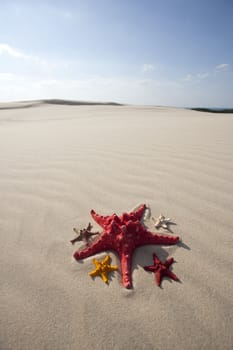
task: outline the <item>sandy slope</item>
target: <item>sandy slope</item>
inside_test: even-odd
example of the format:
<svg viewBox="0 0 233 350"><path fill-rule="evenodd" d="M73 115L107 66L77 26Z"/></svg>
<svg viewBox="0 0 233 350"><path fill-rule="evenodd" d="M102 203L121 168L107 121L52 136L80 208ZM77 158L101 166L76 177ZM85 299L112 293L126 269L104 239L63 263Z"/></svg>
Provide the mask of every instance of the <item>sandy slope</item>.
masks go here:
<svg viewBox="0 0 233 350"><path fill-rule="evenodd" d="M232 222L233 196L233 115L222 115L159 107L60 105L35 102L32 107L10 109L5 107L18 107L18 104L0 106L0 215L1 255L0 350L46 349L50 350L83 349L233 349L233 293L232 270L233 226ZM139 203L149 203L153 215L157 216L161 212L174 219L177 225L172 227L175 234L180 235L184 245L168 247L152 246L142 247L135 252L133 263L133 290L126 290L122 287L119 273L114 273L108 286L99 278L92 280L87 273L93 269L92 257L79 264L71 258L75 248L68 241L74 237L72 226L85 226L90 220L89 212L91 208L103 214L120 213L133 207ZM173 256L177 262L172 269L180 277L182 284L164 278L161 289L155 285L153 275L144 271L142 266L151 264L153 251L163 258ZM111 253L114 265L119 263L117 257Z"/></svg>

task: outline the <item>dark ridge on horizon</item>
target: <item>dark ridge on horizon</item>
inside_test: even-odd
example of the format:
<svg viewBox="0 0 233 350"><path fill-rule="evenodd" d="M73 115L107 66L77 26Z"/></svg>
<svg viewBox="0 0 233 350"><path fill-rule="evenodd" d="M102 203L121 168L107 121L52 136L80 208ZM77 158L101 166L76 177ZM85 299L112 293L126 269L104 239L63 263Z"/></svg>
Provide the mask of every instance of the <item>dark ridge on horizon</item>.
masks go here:
<svg viewBox="0 0 233 350"><path fill-rule="evenodd" d="M117 106L121 106L124 105L119 103L113 102L103 102L85 101L78 101L72 100L54 99L44 99L39 101L43 102L41 103L50 104L67 105L108 105Z"/></svg>
<svg viewBox="0 0 233 350"><path fill-rule="evenodd" d="M205 108L199 107L201 108L197 107L199 108L189 108L189 109L200 112L217 113L221 113L225 114L229 113L233 113L233 108Z"/></svg>
<svg viewBox="0 0 233 350"><path fill-rule="evenodd" d="M107 106L122 106L124 105L119 103L113 102L101 102L81 101L68 100L60 99L42 99L40 100L20 101L15 102L11 102L1 103L0 106L0 110L15 109L21 109L35 107L41 105L49 104L53 105L57 105L78 106L82 106L86 105L93 106L98 106L98 105L102 106L106 105ZM10 104L16 104L11 106L10 105Z"/></svg>

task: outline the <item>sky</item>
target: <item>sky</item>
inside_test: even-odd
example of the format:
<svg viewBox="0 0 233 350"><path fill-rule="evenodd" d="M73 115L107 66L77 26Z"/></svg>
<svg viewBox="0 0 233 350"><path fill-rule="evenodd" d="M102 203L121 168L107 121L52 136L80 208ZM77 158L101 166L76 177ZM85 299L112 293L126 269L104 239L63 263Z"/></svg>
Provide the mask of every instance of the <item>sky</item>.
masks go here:
<svg viewBox="0 0 233 350"><path fill-rule="evenodd" d="M0 102L37 99L56 98L75 100L100 101L112 101L122 103L146 105L161 105L183 107L233 107L233 0L53 0L0 0Z"/></svg>

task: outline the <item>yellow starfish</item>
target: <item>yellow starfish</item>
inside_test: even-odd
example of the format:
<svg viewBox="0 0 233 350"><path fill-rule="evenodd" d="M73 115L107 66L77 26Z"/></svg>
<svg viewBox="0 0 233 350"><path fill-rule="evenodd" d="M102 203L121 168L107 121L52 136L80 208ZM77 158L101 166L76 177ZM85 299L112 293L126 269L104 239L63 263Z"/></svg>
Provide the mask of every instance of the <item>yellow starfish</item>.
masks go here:
<svg viewBox="0 0 233 350"><path fill-rule="evenodd" d="M94 263L96 268L88 274L92 277L99 275L105 283L108 283L108 275L110 272L118 270L118 267L116 266L112 266L110 265L111 259L109 255L106 255L106 256L103 261L98 261L97 259L93 259L93 263Z"/></svg>

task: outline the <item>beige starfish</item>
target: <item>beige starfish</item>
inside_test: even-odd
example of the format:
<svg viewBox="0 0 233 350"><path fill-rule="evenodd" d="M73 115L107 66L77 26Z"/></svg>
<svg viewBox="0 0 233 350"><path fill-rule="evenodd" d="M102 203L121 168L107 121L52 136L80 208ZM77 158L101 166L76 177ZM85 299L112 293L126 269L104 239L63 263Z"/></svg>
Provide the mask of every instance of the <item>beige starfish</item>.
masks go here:
<svg viewBox="0 0 233 350"><path fill-rule="evenodd" d="M165 218L165 216L161 214L160 215L156 220L153 216L152 219L155 223L155 225L154 223L155 228L159 229L161 227L167 230L169 230L169 224L171 223L171 219L169 218Z"/></svg>

